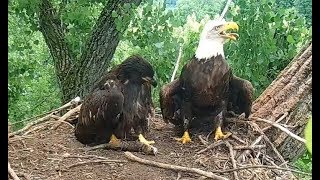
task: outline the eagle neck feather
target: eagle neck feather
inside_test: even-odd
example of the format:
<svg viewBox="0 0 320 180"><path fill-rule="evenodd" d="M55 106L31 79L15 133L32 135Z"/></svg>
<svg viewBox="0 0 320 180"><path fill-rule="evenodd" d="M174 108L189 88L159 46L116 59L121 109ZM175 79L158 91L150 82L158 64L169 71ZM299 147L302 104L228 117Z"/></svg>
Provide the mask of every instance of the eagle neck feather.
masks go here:
<svg viewBox="0 0 320 180"><path fill-rule="evenodd" d="M195 56L198 60L203 59L209 59L216 56L221 55L224 59L224 55L223 42L215 41L208 39L201 39L199 43L198 47L196 51Z"/></svg>

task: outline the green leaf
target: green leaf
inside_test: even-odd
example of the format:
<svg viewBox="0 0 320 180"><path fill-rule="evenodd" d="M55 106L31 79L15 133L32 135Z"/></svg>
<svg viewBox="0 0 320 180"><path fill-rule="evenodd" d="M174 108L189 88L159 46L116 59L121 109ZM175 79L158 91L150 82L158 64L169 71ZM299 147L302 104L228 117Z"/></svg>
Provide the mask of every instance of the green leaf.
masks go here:
<svg viewBox="0 0 320 180"><path fill-rule="evenodd" d="M113 10L111 16L112 14L112 17L116 18L114 17L118 17L118 14L114 11Z"/></svg>
<svg viewBox="0 0 320 180"><path fill-rule="evenodd" d="M294 43L295 41L292 35L288 35L287 37L287 41L290 43Z"/></svg>
<svg viewBox="0 0 320 180"><path fill-rule="evenodd" d="M312 118L311 116L307 124L304 132L306 141L306 146L308 150L310 153L311 155L312 153Z"/></svg>
<svg viewBox="0 0 320 180"><path fill-rule="evenodd" d="M36 45L40 44L39 43L39 40L35 40L33 43Z"/></svg>

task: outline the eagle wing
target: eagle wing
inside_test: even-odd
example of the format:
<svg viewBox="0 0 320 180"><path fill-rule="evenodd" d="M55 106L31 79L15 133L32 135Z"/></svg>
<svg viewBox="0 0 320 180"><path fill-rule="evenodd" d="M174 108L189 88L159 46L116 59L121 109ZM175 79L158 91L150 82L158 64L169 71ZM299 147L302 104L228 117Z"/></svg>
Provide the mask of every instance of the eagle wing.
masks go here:
<svg viewBox="0 0 320 180"><path fill-rule="evenodd" d="M229 90L229 97L228 110L233 112L237 114L245 113L245 117L249 116L251 112L251 105L252 107L254 89L252 85L249 81L246 80L233 75L233 76L230 81Z"/></svg>
<svg viewBox="0 0 320 180"><path fill-rule="evenodd" d="M123 110L124 97L122 93L119 89L115 88L110 89L98 90L90 94L84 101L80 110L79 118L75 130L75 136L82 144L100 143L104 143L108 141L114 129L119 122L119 118Z"/></svg>
<svg viewBox="0 0 320 180"><path fill-rule="evenodd" d="M163 118L166 123L170 122L176 125L181 125L182 123L180 116L181 98L180 83L179 79L177 79L163 86L160 91L160 106Z"/></svg>

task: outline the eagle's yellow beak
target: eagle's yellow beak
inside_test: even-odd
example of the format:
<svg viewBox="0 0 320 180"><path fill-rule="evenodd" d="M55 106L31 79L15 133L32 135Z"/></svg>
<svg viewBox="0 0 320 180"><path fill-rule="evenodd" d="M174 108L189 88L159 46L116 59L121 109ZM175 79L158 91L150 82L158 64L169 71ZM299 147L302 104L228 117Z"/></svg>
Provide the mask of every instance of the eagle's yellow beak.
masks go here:
<svg viewBox="0 0 320 180"><path fill-rule="evenodd" d="M222 37L227 38L232 40L236 40L239 36L237 33L227 32L225 31L232 30L238 31L239 29L239 27L237 23L233 22L228 22L226 23L220 27L219 31L219 35Z"/></svg>

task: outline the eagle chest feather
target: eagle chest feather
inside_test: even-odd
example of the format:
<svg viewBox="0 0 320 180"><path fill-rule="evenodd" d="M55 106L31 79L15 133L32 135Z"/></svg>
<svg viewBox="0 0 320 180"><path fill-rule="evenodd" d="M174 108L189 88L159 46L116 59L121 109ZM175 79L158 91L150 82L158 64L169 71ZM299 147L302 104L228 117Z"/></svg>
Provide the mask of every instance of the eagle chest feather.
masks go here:
<svg viewBox="0 0 320 180"><path fill-rule="evenodd" d="M227 97L229 86L229 81L231 76L231 72L229 67L227 63L223 57L220 55L209 59L200 59L193 58L191 62L186 66L186 70L183 76L183 90L191 92L187 92L191 97L191 101L196 105L200 107L207 106L211 106L221 102L220 101L225 97Z"/></svg>

